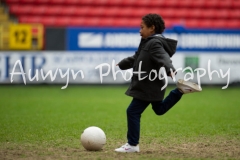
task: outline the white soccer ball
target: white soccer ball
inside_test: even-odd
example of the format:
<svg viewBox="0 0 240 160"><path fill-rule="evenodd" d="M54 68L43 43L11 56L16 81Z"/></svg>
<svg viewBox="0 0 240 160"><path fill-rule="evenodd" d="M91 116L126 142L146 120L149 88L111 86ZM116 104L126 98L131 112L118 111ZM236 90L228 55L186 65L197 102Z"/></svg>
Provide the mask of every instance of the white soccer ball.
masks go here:
<svg viewBox="0 0 240 160"><path fill-rule="evenodd" d="M89 127L85 129L81 135L80 139L81 141L81 143L86 150L93 151L98 151L102 149L106 142L106 136L103 130L98 127L92 126L93 127Z"/></svg>

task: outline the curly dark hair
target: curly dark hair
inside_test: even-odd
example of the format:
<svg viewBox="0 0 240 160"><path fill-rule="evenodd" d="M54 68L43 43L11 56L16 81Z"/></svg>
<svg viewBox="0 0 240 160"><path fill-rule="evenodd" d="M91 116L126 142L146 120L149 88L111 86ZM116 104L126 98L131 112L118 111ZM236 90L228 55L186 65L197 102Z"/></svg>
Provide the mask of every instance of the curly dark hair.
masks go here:
<svg viewBox="0 0 240 160"><path fill-rule="evenodd" d="M165 23L163 19L160 15L156 14L150 14L152 13L148 14L142 17L142 19L146 25L147 27L151 27L153 24L155 27L155 33L161 34L161 32L162 34L165 28Z"/></svg>

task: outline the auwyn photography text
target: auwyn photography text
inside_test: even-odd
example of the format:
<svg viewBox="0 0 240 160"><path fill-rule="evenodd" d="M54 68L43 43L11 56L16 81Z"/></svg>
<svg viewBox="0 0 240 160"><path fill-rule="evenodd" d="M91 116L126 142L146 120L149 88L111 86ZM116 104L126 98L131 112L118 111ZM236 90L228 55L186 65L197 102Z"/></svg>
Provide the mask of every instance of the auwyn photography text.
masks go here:
<svg viewBox="0 0 240 160"><path fill-rule="evenodd" d="M154 69L151 70L150 73L141 70L142 64L142 60L139 64L138 71L133 72L130 70L126 70L124 74L121 70L115 70L116 66L115 60L112 60L112 64L104 63L98 65L94 68L99 70L99 76L101 83L103 82L103 78L109 75L111 73L114 81L116 80L116 75L120 73L125 81L129 81L134 73L138 76L139 81L143 80L148 78L150 81L154 81L157 77L160 80L165 80L165 85L161 88L162 90L166 88L168 84L168 76L166 72L165 67L161 67L158 71ZM57 68L54 72L50 69L45 75L43 69L38 70L37 68L35 74L35 75L31 77L31 69L29 69L27 73L23 68L22 64L20 60L17 60L14 65L11 74L10 72L11 78L11 84L14 80L14 75L21 75L23 81L26 86L26 79L27 77L29 81L39 80L39 71L43 80L44 80L49 76L52 82L53 81L55 80L58 73L59 73L61 78L65 78L66 76L66 82L65 86L61 87L61 89L66 89L68 86L69 82L69 78L71 75L74 81L79 75L83 80L84 78L84 73L81 69L75 73L73 69L67 69L65 73L60 69ZM207 70L203 68L197 68L193 70L191 67L179 68L174 71L171 68L171 75L174 75L178 72L182 71L182 73L189 71L184 75L183 79L186 81L193 80L194 78L194 73L196 73L198 84L201 88L201 77L206 76L204 75L208 74L209 80L212 80L212 75L215 74L219 77L217 78L223 78L227 77L227 81L226 85L222 87L222 89L226 89L228 87L230 79L230 68L225 72L227 73L223 73L222 69L219 69L219 71L215 70L211 70L211 60L208 60L208 65ZM175 83L177 81L176 80L175 76L171 77ZM103 67L107 67L107 71L103 72ZM17 72L16 70L20 71L21 72ZM143 78L142 74L144 74Z"/></svg>

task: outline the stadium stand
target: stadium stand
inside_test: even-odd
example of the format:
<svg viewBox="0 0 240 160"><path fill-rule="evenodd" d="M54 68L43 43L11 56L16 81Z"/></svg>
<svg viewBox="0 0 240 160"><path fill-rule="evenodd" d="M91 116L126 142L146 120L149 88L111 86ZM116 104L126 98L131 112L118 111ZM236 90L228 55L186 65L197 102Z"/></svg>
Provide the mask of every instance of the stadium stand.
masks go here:
<svg viewBox="0 0 240 160"><path fill-rule="evenodd" d="M9 7L9 12L17 17L21 23L41 23L47 26L91 26L96 27L100 26L113 27L138 27L140 19L144 14L151 13L157 13L163 16L166 22L166 27L171 27L175 25L182 25L191 28L195 28L199 27L204 28L227 28L240 29L240 0L180 0L150 0L152 1L144 0L67 0L5 0L5 2Z"/></svg>
<svg viewBox="0 0 240 160"><path fill-rule="evenodd" d="M5 9L5 8L0 2L0 49L8 49L9 41L9 35L7 31L8 29L8 25L14 22L11 20L9 15Z"/></svg>

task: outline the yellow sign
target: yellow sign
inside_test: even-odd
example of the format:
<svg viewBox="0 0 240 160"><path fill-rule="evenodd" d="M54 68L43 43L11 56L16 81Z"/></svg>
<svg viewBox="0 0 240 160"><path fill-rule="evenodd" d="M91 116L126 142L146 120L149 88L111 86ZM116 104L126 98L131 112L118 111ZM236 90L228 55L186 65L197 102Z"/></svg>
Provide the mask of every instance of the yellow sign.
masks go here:
<svg viewBox="0 0 240 160"><path fill-rule="evenodd" d="M32 47L32 29L31 25L24 24L20 24L16 25L12 24L11 26L10 24L10 34L9 38L10 38L9 44L9 48L12 49L26 50L30 50Z"/></svg>

